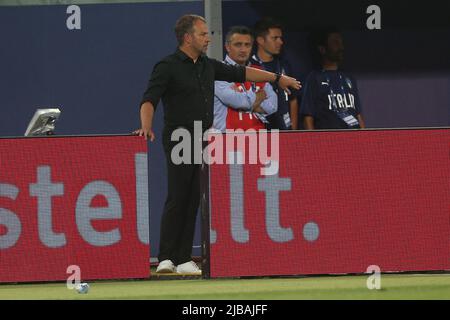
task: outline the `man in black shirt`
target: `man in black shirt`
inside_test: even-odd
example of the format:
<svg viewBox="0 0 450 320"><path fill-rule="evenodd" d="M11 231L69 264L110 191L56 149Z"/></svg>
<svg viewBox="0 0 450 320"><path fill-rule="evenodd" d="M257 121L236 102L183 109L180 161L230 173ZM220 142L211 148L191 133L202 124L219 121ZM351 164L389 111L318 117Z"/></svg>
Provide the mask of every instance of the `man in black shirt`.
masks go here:
<svg viewBox="0 0 450 320"><path fill-rule="evenodd" d="M134 132L152 141L156 138L152 128L154 110L161 98L164 106L164 126L162 138L167 162L168 178L168 193L161 222L160 237L159 265L157 269L157 273L177 273L198 275L202 272L191 259L191 252L195 229L195 223L200 197L200 184L199 179L200 165L192 162L188 163L175 164L171 156L172 148L178 143L171 140L172 133L179 128L184 128L193 134L194 128L194 121L201 121L203 132L211 127L213 122L214 81L219 80L231 82L243 82L247 80L257 82L272 81L285 90L289 87L296 89L300 89L300 84L296 79L286 76L248 67L227 65L219 61L208 58L205 54L210 41L208 29L204 18L194 15L185 15L178 20L175 27L175 32L179 45L175 53L168 56L155 65L146 91L143 96L140 109L141 128ZM195 154L190 156L191 160L195 158Z"/></svg>

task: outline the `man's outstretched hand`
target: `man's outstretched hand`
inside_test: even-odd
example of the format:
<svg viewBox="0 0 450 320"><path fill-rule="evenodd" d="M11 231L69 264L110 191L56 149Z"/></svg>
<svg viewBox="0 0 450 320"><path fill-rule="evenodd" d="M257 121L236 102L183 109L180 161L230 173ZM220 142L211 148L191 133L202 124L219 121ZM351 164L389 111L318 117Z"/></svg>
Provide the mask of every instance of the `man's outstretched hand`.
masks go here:
<svg viewBox="0 0 450 320"><path fill-rule="evenodd" d="M280 88L284 90L289 94L291 94L290 90L288 89L290 88L299 90L301 88L301 84L300 81L299 81L294 78L284 75L282 75L279 80L278 84Z"/></svg>

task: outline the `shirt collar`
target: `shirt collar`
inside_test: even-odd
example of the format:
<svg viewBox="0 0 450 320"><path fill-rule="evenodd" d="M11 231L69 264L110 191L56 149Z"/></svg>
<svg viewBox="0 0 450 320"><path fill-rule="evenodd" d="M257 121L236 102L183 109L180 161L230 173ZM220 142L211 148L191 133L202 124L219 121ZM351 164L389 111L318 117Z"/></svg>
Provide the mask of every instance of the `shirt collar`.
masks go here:
<svg viewBox="0 0 450 320"><path fill-rule="evenodd" d="M225 63L226 63L233 66L238 65L238 64L227 55L226 54L225 61L224 59ZM248 61L247 65L251 64Z"/></svg>
<svg viewBox="0 0 450 320"><path fill-rule="evenodd" d="M175 53L176 54L178 58L179 58L183 61L188 60L193 60L181 50L180 49L178 46ZM206 58L206 54L201 54L198 58L198 60L202 61L203 60Z"/></svg>
<svg viewBox="0 0 450 320"><path fill-rule="evenodd" d="M176 50L175 54L176 54L178 58L179 58L183 61L189 59L190 59L190 57L186 55L183 51L179 49L179 46Z"/></svg>
<svg viewBox="0 0 450 320"><path fill-rule="evenodd" d="M226 63L230 65L237 65L237 63L233 60L227 55L226 54L225 61Z"/></svg>
<svg viewBox="0 0 450 320"><path fill-rule="evenodd" d="M263 62L259 57L256 52L254 55L253 53L252 59L256 61L261 64L265 63L269 63L276 62L278 60L280 60L280 55L273 55L273 60L267 62Z"/></svg>
<svg viewBox="0 0 450 320"><path fill-rule="evenodd" d="M252 57L252 59L261 64L263 63L257 55L256 52Z"/></svg>

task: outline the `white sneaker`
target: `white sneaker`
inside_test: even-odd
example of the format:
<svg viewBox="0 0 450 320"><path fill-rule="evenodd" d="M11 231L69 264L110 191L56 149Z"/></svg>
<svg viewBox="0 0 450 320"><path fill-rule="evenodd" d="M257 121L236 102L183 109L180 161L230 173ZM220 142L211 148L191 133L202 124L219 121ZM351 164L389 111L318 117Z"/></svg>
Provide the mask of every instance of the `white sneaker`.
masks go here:
<svg viewBox="0 0 450 320"><path fill-rule="evenodd" d="M198 266L194 261L190 261L179 265L176 267L176 271L178 274L191 275L201 275L202 273L201 269Z"/></svg>
<svg viewBox="0 0 450 320"><path fill-rule="evenodd" d="M160 262L157 268L156 273L174 273L176 272L176 268L172 261L170 260L164 260Z"/></svg>

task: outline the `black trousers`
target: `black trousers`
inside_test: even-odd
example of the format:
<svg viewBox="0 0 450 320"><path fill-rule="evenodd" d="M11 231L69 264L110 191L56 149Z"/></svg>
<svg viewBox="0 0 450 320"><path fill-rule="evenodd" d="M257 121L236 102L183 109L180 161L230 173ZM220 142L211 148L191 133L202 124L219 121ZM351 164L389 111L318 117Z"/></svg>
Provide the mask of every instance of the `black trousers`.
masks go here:
<svg viewBox="0 0 450 320"><path fill-rule="evenodd" d="M176 265L190 261L195 230L196 218L200 200L200 174L201 164L193 164L193 155L191 158L191 164L174 164L171 159L171 154L172 148L179 143L170 141L172 130L166 129L163 130L163 144L166 158L168 179L168 192L161 221L160 232L160 246L158 258L159 261L170 259ZM193 154L193 145L191 142L191 151Z"/></svg>

